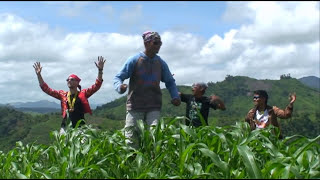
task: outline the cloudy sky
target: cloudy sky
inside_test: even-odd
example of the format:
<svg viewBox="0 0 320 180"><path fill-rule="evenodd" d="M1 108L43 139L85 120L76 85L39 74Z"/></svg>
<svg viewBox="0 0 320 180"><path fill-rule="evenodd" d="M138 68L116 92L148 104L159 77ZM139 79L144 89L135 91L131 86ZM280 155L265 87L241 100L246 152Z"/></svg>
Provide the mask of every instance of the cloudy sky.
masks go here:
<svg viewBox="0 0 320 180"><path fill-rule="evenodd" d="M308 76L320 76L319 53L319 1L300 2L296 1L290 2L186 2L181 1L171 2L141 2L137 1L129 2L70 2L66 1L62 2L18 2L0 1L0 104L46 100L60 102L41 91L33 66L34 62L40 61L43 67L42 76L52 89L59 89L68 90L65 79L74 72L82 79L81 84L83 88L91 86L94 82L98 72L94 63L100 55L107 59L104 70L104 82L100 90L89 99L90 103L103 104L111 101L121 96L113 89L112 80L128 57L144 50L141 34L147 30L157 31L161 36L163 44L159 54L167 63L178 85L189 85L197 81L211 82L223 81L226 75L241 76L247 76L258 79L279 79L280 75L290 73L292 77L297 78Z"/></svg>

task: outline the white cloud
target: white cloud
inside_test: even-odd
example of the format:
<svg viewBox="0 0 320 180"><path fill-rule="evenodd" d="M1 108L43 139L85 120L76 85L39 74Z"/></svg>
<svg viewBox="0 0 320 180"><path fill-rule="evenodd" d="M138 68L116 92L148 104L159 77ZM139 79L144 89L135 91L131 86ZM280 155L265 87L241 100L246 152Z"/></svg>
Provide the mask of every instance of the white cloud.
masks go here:
<svg viewBox="0 0 320 180"><path fill-rule="evenodd" d="M267 44L265 45L274 44L279 45L283 44L298 43L310 43L314 42L319 41L319 13L318 2L249 2L248 4L248 8L256 12L256 16L253 18L253 23L251 24L242 26L239 33L239 38L247 38L252 39L258 43Z"/></svg>
<svg viewBox="0 0 320 180"><path fill-rule="evenodd" d="M240 6L250 9L250 13L257 16L250 17L252 21L243 25L238 29L232 29L225 33L223 37L215 35L208 39L188 33L166 31L161 33L163 44L159 54L167 63L178 85L191 84L197 81L222 81L227 74L234 75L242 75L260 79L279 79L280 75L290 73L292 77L298 78L311 75L319 76L319 3L309 2L302 3L298 2L293 3L273 2L248 2ZM32 64L39 60L43 67L42 74L44 79L52 88L68 90L65 79L72 73L76 73L82 79L81 84L83 88L91 86L97 76L97 70L94 63L98 56L104 56L107 60L104 70L104 80L102 88L89 99L90 103L106 103L120 96L113 88L113 78L120 69L128 57L144 49L141 34L127 35L116 33L98 33L90 32L65 34L50 28L47 24L27 21L20 17L10 14L0 14L0 77L0 98L3 103L22 101L30 101L43 100L58 101L41 91ZM131 18L139 20L139 14L142 10L142 6L137 6L132 11L138 12L138 16ZM128 9L128 14L123 16L130 18ZM228 6L234 6L231 2Z"/></svg>
<svg viewBox="0 0 320 180"><path fill-rule="evenodd" d="M255 11L252 10L248 8L248 2L237 1L233 1L231 2L227 2L227 5L226 10L222 16L222 19L226 21L231 22L241 23L252 20L253 17L255 17Z"/></svg>

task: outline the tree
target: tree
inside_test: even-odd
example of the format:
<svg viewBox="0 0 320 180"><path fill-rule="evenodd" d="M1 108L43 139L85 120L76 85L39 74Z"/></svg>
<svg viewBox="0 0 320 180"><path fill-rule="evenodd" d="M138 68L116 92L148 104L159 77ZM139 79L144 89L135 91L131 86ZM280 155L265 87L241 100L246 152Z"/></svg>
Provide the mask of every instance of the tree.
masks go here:
<svg viewBox="0 0 320 180"><path fill-rule="evenodd" d="M291 79L290 73L289 72L286 76L286 74L282 74L280 77L280 81L282 79Z"/></svg>

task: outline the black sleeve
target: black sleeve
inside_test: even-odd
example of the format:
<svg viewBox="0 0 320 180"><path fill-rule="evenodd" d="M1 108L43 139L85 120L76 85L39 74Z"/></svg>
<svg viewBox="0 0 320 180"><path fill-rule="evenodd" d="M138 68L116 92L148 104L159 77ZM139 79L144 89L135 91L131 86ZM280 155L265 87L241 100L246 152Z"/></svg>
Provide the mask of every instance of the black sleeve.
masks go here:
<svg viewBox="0 0 320 180"><path fill-rule="evenodd" d="M188 95L186 94L181 93L180 97L182 102L187 102L188 100Z"/></svg>

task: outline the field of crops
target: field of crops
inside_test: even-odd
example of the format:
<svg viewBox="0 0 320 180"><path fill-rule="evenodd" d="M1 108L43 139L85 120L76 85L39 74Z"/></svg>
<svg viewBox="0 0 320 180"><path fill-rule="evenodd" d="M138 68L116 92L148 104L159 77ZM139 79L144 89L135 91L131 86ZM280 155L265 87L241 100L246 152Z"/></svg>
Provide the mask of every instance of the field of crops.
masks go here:
<svg viewBox="0 0 320 180"><path fill-rule="evenodd" d="M257 179L264 178L268 179L283 178L290 179L297 178L301 179L320 178L320 135L312 140L302 136L293 136L280 140L276 137L277 129L270 127L266 129L251 131L246 123L237 123L233 126L219 127L206 126L199 128L192 128L179 123L183 117L163 118L157 126L149 129L141 122L137 123L141 132L139 148L135 149L126 146L123 130L111 132L94 129L89 126L79 129L68 129L66 135L61 135L56 131L51 132L52 143L48 146L35 143L25 145L20 142L16 142L16 147L7 153L0 152L0 179L15 178L42 178L67 179L90 178L95 179L99 178L108 179L114 178L119 179L147 178L184 179L206 178L210 179L217 178L229 179L252 178Z"/></svg>

